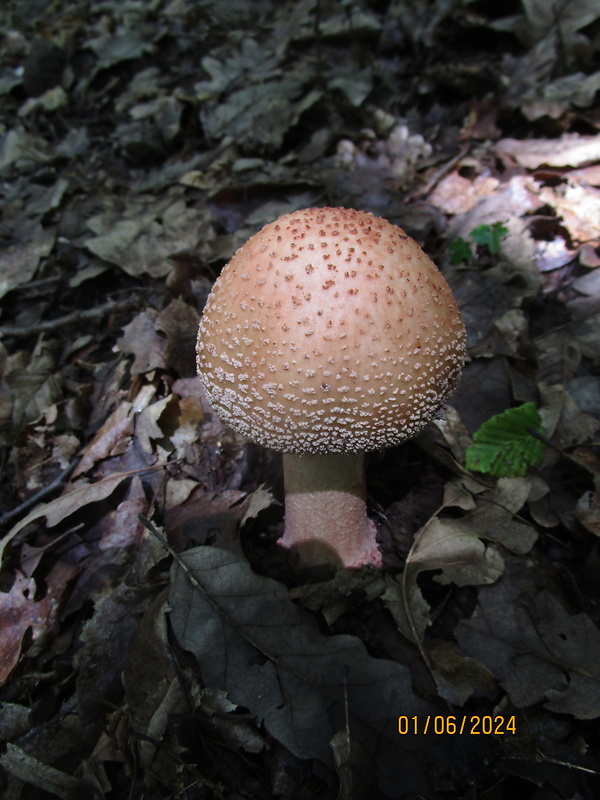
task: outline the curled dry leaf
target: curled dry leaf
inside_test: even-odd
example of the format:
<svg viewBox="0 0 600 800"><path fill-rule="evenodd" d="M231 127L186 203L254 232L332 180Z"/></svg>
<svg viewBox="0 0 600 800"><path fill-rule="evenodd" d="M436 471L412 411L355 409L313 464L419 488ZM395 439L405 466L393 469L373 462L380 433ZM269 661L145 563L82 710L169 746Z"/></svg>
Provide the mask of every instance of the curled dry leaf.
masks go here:
<svg viewBox="0 0 600 800"><path fill-rule="evenodd" d="M434 518L420 531L408 556L402 578L401 586L394 581L388 583L384 599L402 633L409 639L418 644L422 642L426 628L430 623L430 609L417 583L418 574L425 571L442 570L435 579L444 584L473 585L494 582L503 571L503 560L498 552L484 543L471 523L460 520Z"/></svg>
<svg viewBox="0 0 600 800"><path fill-rule="evenodd" d="M131 477L132 473L116 473L98 482L81 484L67 492L58 498L37 508L17 523L0 541L0 560L2 559L6 546L22 531L30 524L45 518L47 526L52 527L81 509L84 505L106 499L125 480Z"/></svg>
<svg viewBox="0 0 600 800"><path fill-rule="evenodd" d="M454 583L459 586L488 584L496 581L503 572L504 562L499 550L485 542L500 544L511 552L528 553L538 536L533 527L514 518L529 496L532 487L526 478L501 478L493 489L475 495L471 487L472 481L467 479L462 486L463 494L459 493L460 484L453 486L453 491L445 492L448 505L469 509L461 519L434 517L419 531L406 561L401 587L393 580L388 584L384 598L402 633L416 643L421 642L429 622L429 608L417 583L419 573L440 570L433 580L442 584Z"/></svg>

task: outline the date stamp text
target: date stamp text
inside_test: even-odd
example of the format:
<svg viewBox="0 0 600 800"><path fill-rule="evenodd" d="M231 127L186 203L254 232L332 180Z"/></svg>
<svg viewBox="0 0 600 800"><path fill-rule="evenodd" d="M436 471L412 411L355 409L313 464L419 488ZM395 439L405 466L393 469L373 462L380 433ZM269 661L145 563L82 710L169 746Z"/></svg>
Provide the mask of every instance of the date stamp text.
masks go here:
<svg viewBox="0 0 600 800"><path fill-rule="evenodd" d="M398 733L403 736L410 735L491 735L498 736L516 734L516 716L488 715L466 715L461 717L452 715L435 715L415 716L399 715L398 720Z"/></svg>

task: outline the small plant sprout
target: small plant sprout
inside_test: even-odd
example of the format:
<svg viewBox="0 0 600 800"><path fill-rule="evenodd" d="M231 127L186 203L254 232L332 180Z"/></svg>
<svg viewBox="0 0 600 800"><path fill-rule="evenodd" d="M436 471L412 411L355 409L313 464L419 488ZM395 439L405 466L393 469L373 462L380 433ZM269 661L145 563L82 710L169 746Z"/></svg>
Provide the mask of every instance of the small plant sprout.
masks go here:
<svg viewBox="0 0 600 800"><path fill-rule="evenodd" d="M510 232L501 222L497 222L492 225L486 224L479 225L471 231L470 236L472 243L466 241L460 237L451 242L449 246L451 265L457 265L463 262L470 262L474 257L473 244L477 246L486 248L491 255L498 255L500 248L500 241Z"/></svg>

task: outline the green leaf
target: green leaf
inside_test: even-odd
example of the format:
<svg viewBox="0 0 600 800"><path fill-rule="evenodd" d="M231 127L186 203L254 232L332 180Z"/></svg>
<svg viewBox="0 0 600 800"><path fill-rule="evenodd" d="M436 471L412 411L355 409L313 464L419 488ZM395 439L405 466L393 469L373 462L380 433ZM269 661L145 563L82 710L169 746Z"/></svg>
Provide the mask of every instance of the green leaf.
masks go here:
<svg viewBox="0 0 600 800"><path fill-rule="evenodd" d="M540 415L534 403L526 403L518 407L510 409L486 421L473 435L473 444L468 447L466 453L466 469L488 473L495 477L523 477L530 466L537 466L542 459L545 445L531 433L532 429L542 432Z"/></svg>
<svg viewBox="0 0 600 800"><path fill-rule="evenodd" d="M455 266L464 261L470 261L473 255L469 243L460 237L450 243L449 247L451 264Z"/></svg>
<svg viewBox="0 0 600 800"><path fill-rule="evenodd" d="M491 254L497 254L499 251L500 240L508 234L508 229L502 223L498 222L492 226L485 224L479 226L473 229L470 235L472 239L477 245L486 246Z"/></svg>

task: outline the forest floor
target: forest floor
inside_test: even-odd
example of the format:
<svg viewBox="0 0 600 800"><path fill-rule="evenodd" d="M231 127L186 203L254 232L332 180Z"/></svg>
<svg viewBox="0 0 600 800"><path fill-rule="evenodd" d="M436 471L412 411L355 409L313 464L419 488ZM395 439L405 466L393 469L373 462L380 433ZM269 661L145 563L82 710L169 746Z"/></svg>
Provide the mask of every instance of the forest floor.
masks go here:
<svg viewBox="0 0 600 800"><path fill-rule="evenodd" d="M2 202L0 268L0 787L6 800L215 798L362 799L441 798L591 798L600 796L600 345L600 106L600 10L595 0L489 2L202 0L5 0L0 11L0 165ZM468 332L468 363L446 414L414 441L367 457L369 504L385 553L385 570L294 572L277 543L283 517L280 457L240 439L211 414L195 373L195 339L201 312L215 277L237 248L264 224L299 208L324 205L365 209L404 227L436 262L455 292ZM473 435L489 420L492 443L473 468ZM509 409L517 413L504 427L494 418Z"/></svg>

